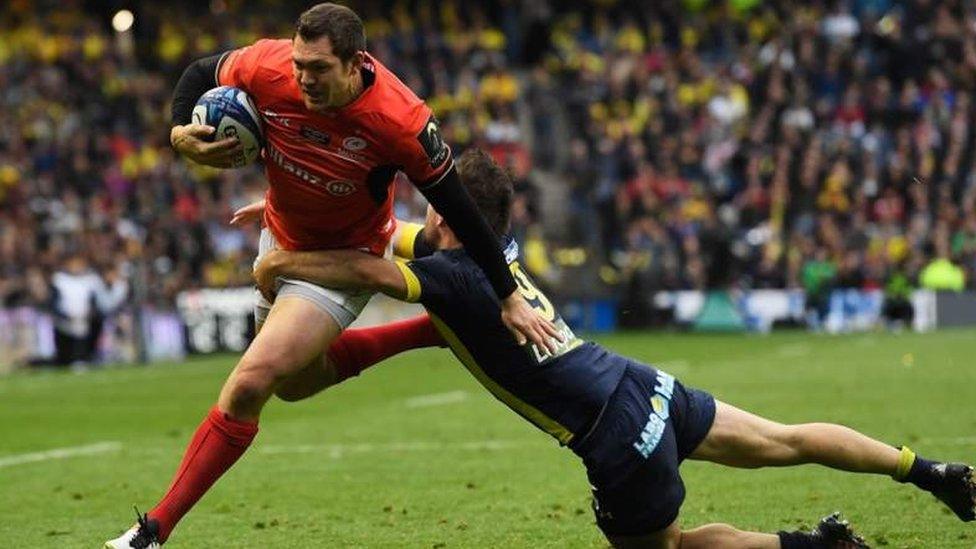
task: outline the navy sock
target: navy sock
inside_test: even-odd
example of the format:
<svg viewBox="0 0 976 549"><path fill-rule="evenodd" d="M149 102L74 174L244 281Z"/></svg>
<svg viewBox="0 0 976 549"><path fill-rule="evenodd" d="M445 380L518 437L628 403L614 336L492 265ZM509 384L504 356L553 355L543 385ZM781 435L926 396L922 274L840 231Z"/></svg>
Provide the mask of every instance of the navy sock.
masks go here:
<svg viewBox="0 0 976 549"><path fill-rule="evenodd" d="M943 477L936 472L935 467L940 462L931 461L916 455L914 462L904 480L913 484L924 490L931 491L938 487Z"/></svg>
<svg viewBox="0 0 976 549"><path fill-rule="evenodd" d="M808 533L796 531L792 532L781 531L777 533L780 543L781 549L818 549L818 546L812 536Z"/></svg>

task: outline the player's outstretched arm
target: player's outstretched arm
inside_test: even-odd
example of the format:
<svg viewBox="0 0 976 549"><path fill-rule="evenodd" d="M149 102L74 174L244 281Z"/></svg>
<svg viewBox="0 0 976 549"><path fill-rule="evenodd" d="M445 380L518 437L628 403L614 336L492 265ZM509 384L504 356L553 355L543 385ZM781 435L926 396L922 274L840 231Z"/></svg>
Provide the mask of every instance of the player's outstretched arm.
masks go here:
<svg viewBox="0 0 976 549"><path fill-rule="evenodd" d="M323 286L337 289L364 290L384 293L396 299L405 300L409 299L408 284L400 267L394 262L362 252L350 250L314 251L291 251L275 250L265 255L254 270L257 287L266 298L273 301L275 280L278 277L294 278L307 281Z"/></svg>

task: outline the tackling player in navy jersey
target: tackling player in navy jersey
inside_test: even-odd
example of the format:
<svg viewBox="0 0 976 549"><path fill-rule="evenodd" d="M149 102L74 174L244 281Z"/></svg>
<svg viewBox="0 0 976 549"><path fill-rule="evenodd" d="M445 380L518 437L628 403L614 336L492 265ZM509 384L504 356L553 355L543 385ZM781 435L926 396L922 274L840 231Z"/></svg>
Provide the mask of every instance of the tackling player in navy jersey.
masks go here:
<svg viewBox="0 0 976 549"><path fill-rule="evenodd" d="M616 547L862 547L867 545L834 515L826 518L811 532L780 532L776 535L742 531L720 523L682 531L677 518L685 493L678 465L688 458L747 468L815 463L847 471L888 475L932 493L964 521L973 521L976 492L970 465L934 462L918 457L907 447L895 448L839 425L821 423L782 425L715 400L710 394L684 385L666 372L615 354L596 344L580 340L562 320L553 305L519 267L517 245L510 239L503 240L506 257L523 297L561 330L563 340L552 354L531 344L518 346L499 319L499 302L487 279L440 216L430 207L422 231L413 230L409 248L434 248L435 252L408 262L395 262L353 251L315 252L273 252L259 265L255 274L262 292L271 297L277 276L304 279L330 287L380 291L398 299L422 303L454 354L493 395L581 457L593 489L593 505L599 527ZM500 235L507 231L512 189L507 175L483 152L471 150L458 159L459 175L488 221ZM306 372L299 382L281 388L279 395L288 400L304 399L329 383L316 381L316 372ZM324 366L318 374L328 377Z"/></svg>

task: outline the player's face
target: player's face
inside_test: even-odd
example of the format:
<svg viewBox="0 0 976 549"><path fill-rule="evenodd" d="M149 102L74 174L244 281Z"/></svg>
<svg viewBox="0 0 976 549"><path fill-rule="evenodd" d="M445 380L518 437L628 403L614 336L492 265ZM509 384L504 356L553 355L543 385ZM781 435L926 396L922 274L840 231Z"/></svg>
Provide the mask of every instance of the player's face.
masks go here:
<svg viewBox="0 0 976 549"><path fill-rule="evenodd" d="M353 84L353 76L358 73L361 62L361 53L346 63L333 54L330 40L326 36L310 42L303 41L297 34L293 41L293 49L292 54L294 75L299 85L306 108L315 111L341 106L349 102L349 92Z"/></svg>
<svg viewBox="0 0 976 549"><path fill-rule="evenodd" d="M440 226L441 216L434 210L432 206L428 205L427 208L423 235L431 245L436 248L438 247L440 239Z"/></svg>

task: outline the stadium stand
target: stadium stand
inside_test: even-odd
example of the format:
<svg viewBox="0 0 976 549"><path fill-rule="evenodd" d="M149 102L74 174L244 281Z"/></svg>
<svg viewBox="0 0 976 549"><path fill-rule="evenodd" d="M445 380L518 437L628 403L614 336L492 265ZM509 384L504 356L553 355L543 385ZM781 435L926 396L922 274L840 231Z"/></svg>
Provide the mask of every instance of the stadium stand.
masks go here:
<svg viewBox="0 0 976 549"><path fill-rule="evenodd" d="M528 266L566 297L580 290L550 274L566 261L560 249L580 249L606 292L632 304L657 289L803 288L811 308L822 308L834 288L883 289L892 304L904 303L905 287L976 288L976 164L972 94L976 64L976 11L963 2L893 2L882 0L839 2L630 2L602 0L566 8L559 2L356 2L366 21L370 49L431 105L443 123L445 139L457 149L475 144L486 147L516 173L519 182L514 231L532 256ZM246 286L259 230L228 227L231 211L261 196L264 182L257 168L217 172L178 161L167 142L169 93L181 67L196 57L248 43L263 34L289 35L292 21L271 15L295 10L255 10L254 3L214 0L208 3L138 4L134 29L116 33L109 24L113 12L86 2L11 2L0 18L0 321L12 326L56 325L59 295L52 277L75 257L85 257L107 290L118 277L127 282L128 299L118 307L88 307L92 330L138 332L136 307L172 310L178 293L189 288ZM53 340L13 327L0 336L6 357L54 356ZM409 184L397 185L399 217L418 217L424 205Z"/></svg>

